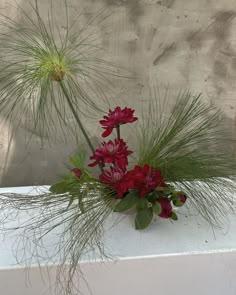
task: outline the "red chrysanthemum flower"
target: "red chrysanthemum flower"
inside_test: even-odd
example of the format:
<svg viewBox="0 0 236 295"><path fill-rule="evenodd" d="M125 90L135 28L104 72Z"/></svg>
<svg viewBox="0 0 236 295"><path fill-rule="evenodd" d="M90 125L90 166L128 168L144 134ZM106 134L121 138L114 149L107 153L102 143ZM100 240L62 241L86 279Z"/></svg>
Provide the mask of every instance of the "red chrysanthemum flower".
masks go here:
<svg viewBox="0 0 236 295"><path fill-rule="evenodd" d="M140 196L143 197L148 193L154 190L155 190L156 187L160 186L165 187L166 185L163 180L163 178L160 171L155 169L147 164L142 167L137 165L138 166L135 166L134 170L128 172L132 178L134 182L134 187L132 187L140 192Z"/></svg>
<svg viewBox="0 0 236 295"><path fill-rule="evenodd" d="M124 109L119 108L121 107L117 107L112 111L113 110L109 110L109 112L107 116L104 116L104 120L101 120L100 123L103 127L105 130L102 135L102 137L106 137L110 135L113 130L113 128L115 128L122 124L130 123L135 121L139 118L133 116L134 110L133 110L130 108L125 107Z"/></svg>
<svg viewBox="0 0 236 295"><path fill-rule="evenodd" d="M172 215L172 208L170 200L166 198L161 198L157 199L157 201L160 205L162 209L162 211L159 215L160 217L165 218L170 218Z"/></svg>
<svg viewBox="0 0 236 295"><path fill-rule="evenodd" d="M116 165L120 168L124 170L125 170L128 163L128 161L127 156L134 152L128 150L126 143L121 139L120 140L116 139L115 141L104 142L101 144L101 148L96 149L93 156L90 157L91 160L96 160L88 166L92 167L98 164L112 163Z"/></svg>
<svg viewBox="0 0 236 295"><path fill-rule="evenodd" d="M133 187L133 182L132 178L130 178L128 173L127 173L123 170L117 167L110 167L110 171L106 170L99 176L99 178L103 183L108 184L114 188L117 193L118 197L118 198L122 198L125 193L130 189Z"/></svg>
<svg viewBox="0 0 236 295"><path fill-rule="evenodd" d="M74 168L70 171L73 172L79 179L81 177L82 173L82 171L78 168Z"/></svg>

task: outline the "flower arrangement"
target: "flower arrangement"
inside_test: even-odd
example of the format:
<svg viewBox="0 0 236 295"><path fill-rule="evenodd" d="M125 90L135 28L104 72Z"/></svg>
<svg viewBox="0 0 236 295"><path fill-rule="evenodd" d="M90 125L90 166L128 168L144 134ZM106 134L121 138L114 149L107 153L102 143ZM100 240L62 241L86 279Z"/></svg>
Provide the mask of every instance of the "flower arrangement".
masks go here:
<svg viewBox="0 0 236 295"><path fill-rule="evenodd" d="M107 142L102 142L99 148L96 149L90 159L94 161L87 166L93 167L98 164L102 172L99 176L99 180L108 187L115 199L120 200L114 208L114 212L122 212L130 209L134 207L137 212L135 220L135 225L136 229L145 229L151 223L154 213L162 218L170 218L177 221L177 215L173 210L172 205L179 207L185 203L187 198L183 192L174 190L174 187L166 184L161 174L161 171L147 164L142 166L137 165L131 170L127 170L128 162L128 156L133 153L128 148L126 143L121 137L121 126L125 124L135 122L138 118L133 115L134 110L126 107L122 109L117 106L113 111L109 109L109 113L100 123L105 130L102 134L102 137L107 137L112 134L112 130L116 130L116 138ZM70 191L71 181L65 181L52 186L50 190L54 193L58 193ZM88 175L90 173L84 169L74 168L70 171L75 174L75 181L79 183L84 174Z"/></svg>
<svg viewBox="0 0 236 295"><path fill-rule="evenodd" d="M65 37L56 42L53 22L46 24L41 15L36 0L36 7L32 7L36 18L31 19L26 12L19 8L26 21L26 26L6 18L4 23L10 34L0 34L1 61L0 66L0 111L8 120L16 119L19 124L29 120L32 124L32 131L40 130L38 134L54 138L55 130L59 126L77 138L76 130L80 130L91 153L89 165L85 164L87 160L87 152L79 146L77 153L70 158L69 172L57 183L52 185L49 191L26 195L10 193L0 194L0 222L5 231L9 220L24 213L28 215L28 219L12 230L20 230L25 252L30 249L30 258L25 261L32 261L56 263L60 265L58 272L58 282L65 294L71 294L74 287L74 280L79 270L79 262L85 253L97 251L103 257L107 256L103 238L107 220L111 215L130 210L135 210L135 229L143 230L150 226L154 216L167 219L177 220L175 208L184 205L193 208L213 226L219 226L224 218L230 212L235 212L235 201L233 194L236 190L235 176L236 162L233 147L235 143L224 124L224 114L213 106L205 102L201 95L194 96L189 92L180 92L172 102L172 107L168 104L170 100L167 94L161 95L158 88L151 86L147 100L147 110L136 117L132 108L115 106L100 122L102 129L102 139L116 134L114 139L101 142L99 147L95 148L83 122L87 110L103 113L104 84L109 84L109 76L122 76L115 65L97 57L98 46L92 42L90 33L85 34L88 24L77 32L71 33L67 26ZM41 250L43 246L43 237L60 229L59 239L51 256L43 257ZM136 126L133 135L136 141L135 149L128 148L126 141L121 135L123 125ZM96 165L100 170L99 177L95 176ZM99 104L93 101L96 94ZM122 67L118 67L119 71L126 71ZM53 253L58 253L57 259Z"/></svg>

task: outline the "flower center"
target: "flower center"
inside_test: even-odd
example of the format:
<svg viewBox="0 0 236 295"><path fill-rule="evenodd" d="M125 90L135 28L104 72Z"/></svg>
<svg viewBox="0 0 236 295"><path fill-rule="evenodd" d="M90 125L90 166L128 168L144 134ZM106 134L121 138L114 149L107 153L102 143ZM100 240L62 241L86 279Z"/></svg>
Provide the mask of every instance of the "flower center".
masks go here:
<svg viewBox="0 0 236 295"><path fill-rule="evenodd" d="M123 177L123 174L118 172L114 172L113 176L113 180L115 183L120 181Z"/></svg>
<svg viewBox="0 0 236 295"><path fill-rule="evenodd" d="M50 77L53 81L57 81L59 82L63 80L67 71L67 66L64 58L52 53L53 54L48 54L44 56L42 56L41 61L39 65L39 69L38 74L39 72L40 77L44 77L46 78Z"/></svg>
<svg viewBox="0 0 236 295"><path fill-rule="evenodd" d="M54 70L52 73L52 80L57 81L61 81L63 80L65 75L65 71L63 69L61 65L55 65Z"/></svg>
<svg viewBox="0 0 236 295"><path fill-rule="evenodd" d="M114 148L113 144L107 144L106 148L108 153L111 154L115 153L114 152Z"/></svg>

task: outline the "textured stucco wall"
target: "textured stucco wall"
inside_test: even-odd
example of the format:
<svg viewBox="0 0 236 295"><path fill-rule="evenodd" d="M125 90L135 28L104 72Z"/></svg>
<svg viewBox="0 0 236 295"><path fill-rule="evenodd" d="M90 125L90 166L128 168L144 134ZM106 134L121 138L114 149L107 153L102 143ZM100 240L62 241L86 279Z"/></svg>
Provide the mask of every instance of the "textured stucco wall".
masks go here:
<svg viewBox="0 0 236 295"><path fill-rule="evenodd" d="M224 1L220 0L159 0L68 0L68 7L71 19L81 12L85 20L102 8L107 8L108 19L104 22L95 24L101 42L109 54L109 58L117 62L130 67L139 79L127 80L121 80L115 84L114 94L112 98L116 103L121 97L129 105L140 109L140 102L145 101L145 87L147 82L156 81L161 85L168 85L171 93L177 92L181 89L190 89L196 92L202 92L204 97L224 110L226 118L226 128L231 128L233 137L235 132L236 79L236 4L235 0ZM42 148L38 137L34 136L29 145L25 145L25 125L21 128L13 138L10 150L8 150L9 142L9 128L14 127L5 125L2 129L2 121L0 117L0 168L0 186L23 185L49 183L55 180L62 171L68 155L75 149L75 145L69 141L65 143L59 140L56 144L46 145ZM15 8L10 5L8 0L0 0L0 6L1 12L15 19L19 18ZM57 20L61 22L61 30L63 30L64 23L63 18L64 13L63 6L58 3L62 0L53 0ZM39 0L40 6L43 13L47 16L48 0ZM87 126L95 139L98 132L88 121ZM28 1L22 0L17 2L24 8L28 10ZM9 164L4 165L7 155Z"/></svg>

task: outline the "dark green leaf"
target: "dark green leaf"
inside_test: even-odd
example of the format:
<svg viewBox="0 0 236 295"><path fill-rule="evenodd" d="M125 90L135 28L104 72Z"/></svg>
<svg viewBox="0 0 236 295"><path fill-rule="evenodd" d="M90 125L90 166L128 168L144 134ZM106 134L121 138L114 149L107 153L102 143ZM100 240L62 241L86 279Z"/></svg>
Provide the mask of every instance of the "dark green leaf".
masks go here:
<svg viewBox="0 0 236 295"><path fill-rule="evenodd" d="M157 202L155 202L152 207L154 213L158 215L162 212L162 208L160 204Z"/></svg>
<svg viewBox="0 0 236 295"><path fill-rule="evenodd" d="M65 193L69 191L69 187L68 183L64 182L60 182L60 183L53 184L50 188L50 190L49 188L50 192L54 193L59 194Z"/></svg>
<svg viewBox="0 0 236 295"><path fill-rule="evenodd" d="M145 209L149 207L149 203L147 199L143 198L139 198L137 204L137 210Z"/></svg>
<svg viewBox="0 0 236 295"><path fill-rule="evenodd" d="M184 203L179 200L174 200L173 203L175 207L179 207L183 206Z"/></svg>
<svg viewBox="0 0 236 295"><path fill-rule="evenodd" d="M135 206L138 200L139 200L139 196L137 192L131 192L122 199L119 202L114 209L114 212L120 212L125 211Z"/></svg>
<svg viewBox="0 0 236 295"><path fill-rule="evenodd" d="M157 192L153 192L148 194L145 196L145 200L146 198L149 202L154 203L158 197L158 193Z"/></svg>
<svg viewBox="0 0 236 295"><path fill-rule="evenodd" d="M177 214L173 211L171 217L171 219L176 221L177 219L178 221L178 217Z"/></svg>
<svg viewBox="0 0 236 295"><path fill-rule="evenodd" d="M152 208L146 208L138 211L135 220L135 228L138 230L142 230L148 227L151 222L153 217L153 213Z"/></svg>
<svg viewBox="0 0 236 295"><path fill-rule="evenodd" d="M70 183L68 182L72 183L76 180L74 179L78 180L77 176L73 173L71 173L73 172L69 173L63 176L62 178L64 181L62 182Z"/></svg>

